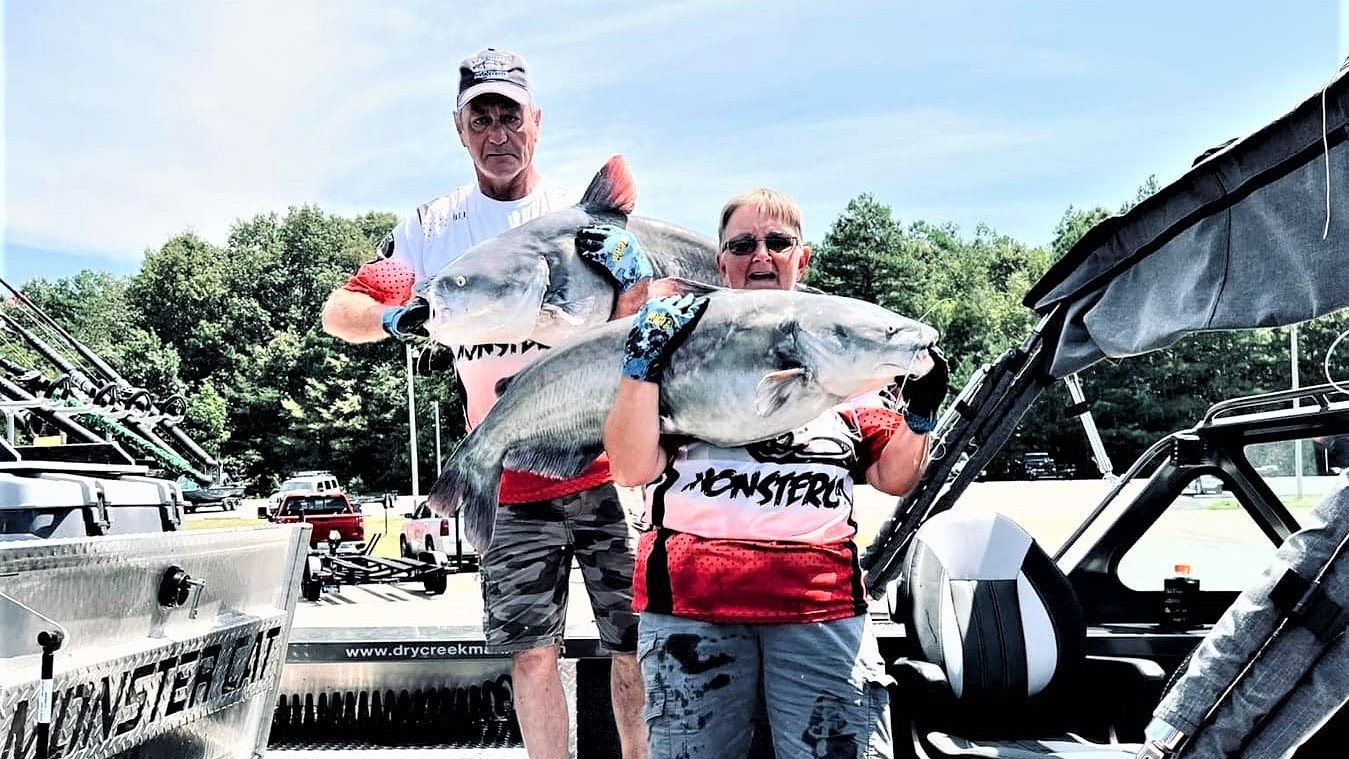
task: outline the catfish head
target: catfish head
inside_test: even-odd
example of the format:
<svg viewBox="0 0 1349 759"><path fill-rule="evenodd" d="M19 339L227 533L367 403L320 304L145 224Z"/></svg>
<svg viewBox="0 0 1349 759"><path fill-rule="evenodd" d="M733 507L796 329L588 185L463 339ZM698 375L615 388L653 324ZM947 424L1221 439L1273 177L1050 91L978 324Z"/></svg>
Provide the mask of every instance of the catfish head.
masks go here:
<svg viewBox="0 0 1349 759"><path fill-rule="evenodd" d="M635 186L622 156L614 156L594 178L577 205L538 217L477 245L446 266L427 282L421 293L431 306L426 328L433 341L449 344L514 343L530 339L548 346L609 320L615 300L615 286L600 270L577 255L574 237L583 226L599 223L624 225L635 204Z"/></svg>
<svg viewBox="0 0 1349 759"><path fill-rule="evenodd" d="M921 377L933 369L933 360L927 350L936 343L938 333L931 326L895 313L878 305L858 300L828 296L816 296L805 300L815 302L798 314L796 319L783 325L787 349L794 354L804 379L812 380L831 395L841 399L851 398L881 389L900 376Z"/></svg>

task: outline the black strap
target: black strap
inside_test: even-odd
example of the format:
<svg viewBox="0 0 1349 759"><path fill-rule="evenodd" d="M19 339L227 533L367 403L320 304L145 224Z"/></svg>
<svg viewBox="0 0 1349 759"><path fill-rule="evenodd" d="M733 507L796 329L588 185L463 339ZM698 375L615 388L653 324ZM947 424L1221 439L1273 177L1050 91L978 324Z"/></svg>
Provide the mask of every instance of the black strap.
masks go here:
<svg viewBox="0 0 1349 759"><path fill-rule="evenodd" d="M1321 581L1310 582L1289 569L1270 592L1271 601L1292 620L1309 629L1321 643L1326 643L1343 632L1349 623L1349 613L1336 602L1326 597Z"/></svg>
<svg viewBox="0 0 1349 759"><path fill-rule="evenodd" d="M1078 417L1088 412L1091 404L1085 400L1083 401L1066 406L1064 412L1067 417Z"/></svg>

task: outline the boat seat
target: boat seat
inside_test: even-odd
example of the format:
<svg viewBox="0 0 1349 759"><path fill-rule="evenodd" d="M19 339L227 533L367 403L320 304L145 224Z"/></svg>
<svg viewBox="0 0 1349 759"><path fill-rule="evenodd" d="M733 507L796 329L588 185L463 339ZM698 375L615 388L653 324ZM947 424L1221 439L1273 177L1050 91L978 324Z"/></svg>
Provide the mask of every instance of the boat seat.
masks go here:
<svg viewBox="0 0 1349 759"><path fill-rule="evenodd" d="M1141 744L1117 742L1118 735L1141 741L1151 707L1160 695L1164 673L1159 665L1149 660L1086 656L1086 631L1081 607L1067 578L1025 530L1005 515L979 510L952 510L935 515L918 530L907 553L893 616L909 630L910 655L891 663L891 670L898 682L893 708L897 749L908 736L918 757L998 757L1004 759L1041 759L1045 757L1133 757ZM1111 715L1130 715L1127 724L1114 724L1099 706L1111 702ZM1119 684L1119 693L1101 694L1100 683Z"/></svg>

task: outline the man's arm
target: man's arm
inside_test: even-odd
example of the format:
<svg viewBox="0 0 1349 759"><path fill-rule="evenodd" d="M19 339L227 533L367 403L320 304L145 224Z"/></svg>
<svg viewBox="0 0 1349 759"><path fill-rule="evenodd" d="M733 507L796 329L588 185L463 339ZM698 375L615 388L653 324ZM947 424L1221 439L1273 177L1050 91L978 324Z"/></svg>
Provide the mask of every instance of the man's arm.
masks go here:
<svg viewBox="0 0 1349 759"><path fill-rule="evenodd" d="M382 325L382 316L387 306L377 301L369 295L343 288L336 289L329 297L322 311L322 328L328 334L350 343L364 343L380 341L388 336Z"/></svg>
<svg viewBox="0 0 1349 759"><path fill-rule="evenodd" d="M381 244L375 260L362 265L355 275L330 295L323 309L321 320L323 330L333 336L351 343L375 342L389 336L404 339L419 330L429 311L419 299L412 299L412 291L416 276L413 266L394 254L392 233Z"/></svg>

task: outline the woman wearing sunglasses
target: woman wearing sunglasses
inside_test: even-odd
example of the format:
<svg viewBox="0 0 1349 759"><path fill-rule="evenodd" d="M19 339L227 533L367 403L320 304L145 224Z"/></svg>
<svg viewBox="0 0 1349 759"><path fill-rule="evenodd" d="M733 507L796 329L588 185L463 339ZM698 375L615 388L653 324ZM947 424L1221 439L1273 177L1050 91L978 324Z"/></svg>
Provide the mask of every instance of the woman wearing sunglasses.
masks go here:
<svg viewBox="0 0 1349 759"><path fill-rule="evenodd" d="M706 302L686 296L651 299L639 312L628 341L619 393L605 424L605 444L616 483L646 486L646 507L634 583L634 609L640 612L638 650L646 691L645 715L651 757L744 757L751 744L755 711L762 693L777 757L892 757L886 673L866 617L867 600L858 563L852 489L856 481L899 496L915 486L926 460L929 431L948 386L946 363L934 349L934 371L902 387L908 405L902 412L881 396L856 400L779 439L727 450L697 440L660 437L658 410L659 383L668 355ZM794 288L807 268L812 253L802 242L800 211L792 200L773 190L755 190L732 199L721 212L719 267L726 284L733 289Z"/></svg>

